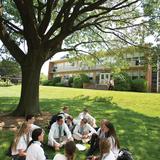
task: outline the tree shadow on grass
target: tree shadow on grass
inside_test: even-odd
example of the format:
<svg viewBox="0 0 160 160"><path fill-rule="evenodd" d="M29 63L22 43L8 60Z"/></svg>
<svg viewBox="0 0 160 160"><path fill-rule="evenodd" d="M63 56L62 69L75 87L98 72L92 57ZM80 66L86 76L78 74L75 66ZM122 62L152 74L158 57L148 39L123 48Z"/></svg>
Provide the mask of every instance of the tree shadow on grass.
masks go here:
<svg viewBox="0 0 160 160"><path fill-rule="evenodd" d="M129 148L133 154L135 160L157 160L160 155L159 150L160 152L159 137L160 129L159 125L160 123L160 118L152 117L147 116L131 110L125 109L112 102L112 97L104 97L106 98L98 97L92 98L88 96L81 95L72 99L40 99L41 111L47 111L53 114L57 113L61 108L65 105L69 106L70 114L74 117L78 116L78 114L82 111L84 107L87 107L91 113L96 119L99 125L100 120L104 118L108 119L113 122L117 132L117 134L120 140L121 147ZM0 97L0 112L7 112L11 111L15 107L18 102L18 98L6 98ZM76 160L80 160L85 159L85 153L83 152L77 155ZM50 156L52 158L54 154L52 150L47 148L47 152ZM5 158L2 156L0 156L0 159Z"/></svg>

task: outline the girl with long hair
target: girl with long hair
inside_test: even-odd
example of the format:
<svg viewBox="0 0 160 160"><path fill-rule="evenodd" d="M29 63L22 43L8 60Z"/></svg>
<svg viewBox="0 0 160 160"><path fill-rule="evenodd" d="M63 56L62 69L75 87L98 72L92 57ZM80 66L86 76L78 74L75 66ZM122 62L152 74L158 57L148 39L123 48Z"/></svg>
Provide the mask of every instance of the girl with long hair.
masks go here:
<svg viewBox="0 0 160 160"><path fill-rule="evenodd" d="M101 122L100 127L97 132L97 133L92 135L91 139L91 143L90 148L87 154L87 156L93 155L94 152L98 149L99 149L99 144L100 140L107 138L110 142L111 146L111 149L115 156L116 158L117 156L119 151L120 145L119 146L119 141L116 135L115 129L112 123L109 121L105 119L104 118Z"/></svg>
<svg viewBox="0 0 160 160"><path fill-rule="evenodd" d="M12 154L13 160L25 160L26 154L26 150L29 143L31 139L29 132L30 130L30 125L26 122L24 122L18 131L15 137L11 148L12 152Z"/></svg>
<svg viewBox="0 0 160 160"><path fill-rule="evenodd" d="M104 129L106 130L107 134L107 138L109 141L111 145L111 150L115 156L117 158L120 146L119 141L117 137L115 129L113 125L110 121L106 121L105 123L104 121Z"/></svg>
<svg viewBox="0 0 160 160"><path fill-rule="evenodd" d="M112 151L111 150L111 145L109 140L107 139L102 139L99 144L100 152L100 158L98 159L103 160L116 160L116 159Z"/></svg>
<svg viewBox="0 0 160 160"><path fill-rule="evenodd" d="M44 133L43 129L39 128L38 128L34 130L33 129L32 135L32 139L29 144L27 150L26 160L46 160L46 159L43 148L41 146L41 142L43 142L44 137Z"/></svg>
<svg viewBox="0 0 160 160"><path fill-rule="evenodd" d="M70 141L66 143L65 146L64 151L65 149L65 155L60 154L56 154L53 160L75 160L75 155L76 147L74 142L72 141Z"/></svg>

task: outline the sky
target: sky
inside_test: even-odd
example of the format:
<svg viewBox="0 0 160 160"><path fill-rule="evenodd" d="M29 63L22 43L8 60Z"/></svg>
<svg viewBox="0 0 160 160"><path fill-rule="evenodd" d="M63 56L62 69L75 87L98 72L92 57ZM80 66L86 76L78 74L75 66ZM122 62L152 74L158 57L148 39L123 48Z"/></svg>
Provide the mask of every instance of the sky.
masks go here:
<svg viewBox="0 0 160 160"><path fill-rule="evenodd" d="M63 52L59 53L58 53L51 58L50 60L46 61L42 67L41 72L42 73L46 75L48 75L48 73L49 61L59 60L62 56L66 55L66 52L61 53Z"/></svg>

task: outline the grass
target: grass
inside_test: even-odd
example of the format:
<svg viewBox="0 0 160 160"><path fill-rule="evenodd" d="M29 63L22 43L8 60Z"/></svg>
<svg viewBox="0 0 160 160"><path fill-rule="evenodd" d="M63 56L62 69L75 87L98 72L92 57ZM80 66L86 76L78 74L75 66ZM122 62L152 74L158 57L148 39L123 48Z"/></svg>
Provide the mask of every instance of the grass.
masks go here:
<svg viewBox="0 0 160 160"><path fill-rule="evenodd" d="M49 87L40 87L40 103L42 111L48 111L52 113L58 112L61 106L66 105L70 106L70 114L76 117L81 110L82 110L84 106L88 106L88 107L91 112L96 118L98 123L99 123L101 119L106 118L112 121L117 131L118 136L122 147L129 148L133 154L134 160L157 160L160 155L159 135L160 131L160 94L141 93L127 92L103 91L92 90L76 89L69 88ZM14 86L6 88L0 88L0 112L9 112L13 110L17 105L20 93L20 86ZM7 159L4 153L9 144L13 136L13 134L8 131L0 131L0 159ZM76 160L81 160L85 159L85 153L77 153L77 156ZM52 157L55 153L50 149L46 148L47 153Z"/></svg>

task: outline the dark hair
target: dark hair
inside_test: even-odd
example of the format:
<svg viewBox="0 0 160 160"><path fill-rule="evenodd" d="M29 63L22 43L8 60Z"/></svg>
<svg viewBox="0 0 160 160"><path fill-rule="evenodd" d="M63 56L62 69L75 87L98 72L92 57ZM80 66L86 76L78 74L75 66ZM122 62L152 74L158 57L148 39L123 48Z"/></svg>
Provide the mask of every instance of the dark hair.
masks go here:
<svg viewBox="0 0 160 160"><path fill-rule="evenodd" d="M68 160L74 160L74 154L76 150L76 146L74 142L72 141L70 141L66 143L65 146L65 152L67 159Z"/></svg>
<svg viewBox="0 0 160 160"><path fill-rule="evenodd" d="M29 143L27 149L34 141L38 141L38 137L42 134L43 130L44 129L38 128L36 129L34 129L32 133L32 139Z"/></svg>
<svg viewBox="0 0 160 160"><path fill-rule="evenodd" d="M58 121L61 119L63 119L63 117L59 115L58 115L56 119Z"/></svg>
<svg viewBox="0 0 160 160"><path fill-rule="evenodd" d="M82 121L86 124L88 121L86 118L83 118Z"/></svg>
<svg viewBox="0 0 160 160"><path fill-rule="evenodd" d="M68 109L68 106L64 106L63 109L64 110Z"/></svg>
<svg viewBox="0 0 160 160"><path fill-rule="evenodd" d="M115 147L116 145L119 149L120 147L119 140L118 140L115 129L113 125L110 121L105 121L104 123L107 128L109 128L109 130L107 136L109 137L113 136L115 140Z"/></svg>
<svg viewBox="0 0 160 160"><path fill-rule="evenodd" d="M66 118L70 120L73 121L73 117L72 116L69 116Z"/></svg>
<svg viewBox="0 0 160 160"><path fill-rule="evenodd" d="M25 119L27 120L25 121L27 121L33 118L34 117L36 116L33 115L27 115Z"/></svg>

